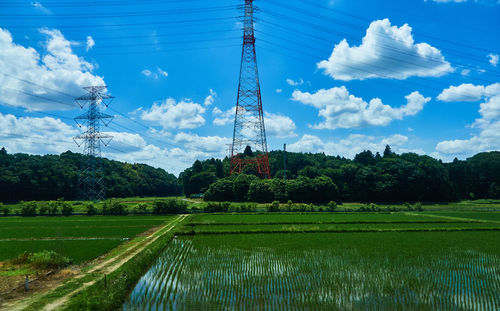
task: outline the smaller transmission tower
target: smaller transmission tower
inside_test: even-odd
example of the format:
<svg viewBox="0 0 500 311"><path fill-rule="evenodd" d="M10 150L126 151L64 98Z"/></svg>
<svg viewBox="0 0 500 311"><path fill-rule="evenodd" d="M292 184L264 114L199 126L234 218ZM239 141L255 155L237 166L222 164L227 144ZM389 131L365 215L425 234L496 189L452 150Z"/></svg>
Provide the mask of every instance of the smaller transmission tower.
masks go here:
<svg viewBox="0 0 500 311"><path fill-rule="evenodd" d="M245 0L245 9L242 50L240 68L240 73L233 134L233 141L231 147L230 170L230 174L243 172L247 169L254 169L256 173L265 178L270 178L270 173L267 146L262 104L259 78L258 73L255 47L254 24L253 14L254 10L253 5L253 0Z"/></svg>
<svg viewBox="0 0 500 311"><path fill-rule="evenodd" d="M105 86L93 86L84 88L88 93L75 99L75 100L82 109L87 106L87 111L74 119L80 128L84 128L85 132L73 138L79 147L83 145L84 147L83 157L78 189L82 198L92 201L99 201L105 198L105 191L103 181L102 169L100 161L101 155L101 143L106 146L111 141L112 136L100 132L101 125L107 126L111 121L113 117L100 112L100 105L108 106L114 97L103 93L107 87Z"/></svg>

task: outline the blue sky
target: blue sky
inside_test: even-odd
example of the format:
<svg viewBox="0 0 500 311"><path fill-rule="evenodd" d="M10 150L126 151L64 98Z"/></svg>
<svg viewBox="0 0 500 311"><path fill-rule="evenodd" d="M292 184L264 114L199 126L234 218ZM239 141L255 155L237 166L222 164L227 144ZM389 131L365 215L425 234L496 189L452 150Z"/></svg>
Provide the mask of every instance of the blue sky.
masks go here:
<svg viewBox="0 0 500 311"><path fill-rule="evenodd" d="M291 151L318 152L349 157L363 150L382 151L387 143L396 151L426 154L448 161L456 157L463 159L478 152L500 149L500 39L500 2L475 0L350 1L344 0L256 0L256 48L269 150L281 149L284 142ZM82 131L72 119L82 112L72 98L85 94L81 87L93 84L106 84L115 99L105 112L116 117L105 130L115 137L110 145L103 148L103 156L123 161L147 163L177 174L198 158L222 157L228 154L227 145L231 142L238 81L242 36L242 1L154 0L52 1L3 1L0 7L0 144L10 152L42 154L81 150L71 139Z"/></svg>

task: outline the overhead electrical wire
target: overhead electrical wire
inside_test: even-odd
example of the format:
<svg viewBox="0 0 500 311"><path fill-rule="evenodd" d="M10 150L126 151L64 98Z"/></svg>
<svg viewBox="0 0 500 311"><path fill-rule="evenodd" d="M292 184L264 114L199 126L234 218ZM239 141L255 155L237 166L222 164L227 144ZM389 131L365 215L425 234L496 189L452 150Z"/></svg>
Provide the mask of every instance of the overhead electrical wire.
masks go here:
<svg viewBox="0 0 500 311"><path fill-rule="evenodd" d="M465 44L467 43L452 40L438 37L422 33L417 31L413 31L414 34L425 37L459 46L466 47L472 49L479 50L485 52L489 52L500 53L497 51L493 51L489 49L485 49L471 44ZM367 22L372 22L372 20L367 18L340 10L328 7L309 0L298 0L302 2L321 9L323 11L331 11L336 13L342 15L352 18L358 19ZM265 0L268 1L270 0Z"/></svg>

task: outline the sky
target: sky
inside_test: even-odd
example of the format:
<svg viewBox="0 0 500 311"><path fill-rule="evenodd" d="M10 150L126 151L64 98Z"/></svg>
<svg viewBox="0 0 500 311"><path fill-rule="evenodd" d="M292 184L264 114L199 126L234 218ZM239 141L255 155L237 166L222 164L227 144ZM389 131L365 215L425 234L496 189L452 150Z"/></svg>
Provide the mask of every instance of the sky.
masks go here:
<svg viewBox="0 0 500 311"><path fill-rule="evenodd" d="M467 158L479 152L500 150L500 39L500 0L376 0L366 1L344 0L254 0L256 50L268 146L268 150L281 150L286 143L288 151L319 152L351 158L363 150L382 152L387 144L398 153L413 152L448 161ZM108 85L107 93L115 97L108 106L101 105L102 112L114 116L112 122L100 130L114 137L101 151L104 157L132 163L145 163L178 174L198 159L227 157L232 137L241 56L243 1L158 0L44 1L5 0L0 2L0 144L10 153L59 154L68 150L83 152L73 139L84 130L72 119L85 112L73 99L86 93L83 86Z"/></svg>

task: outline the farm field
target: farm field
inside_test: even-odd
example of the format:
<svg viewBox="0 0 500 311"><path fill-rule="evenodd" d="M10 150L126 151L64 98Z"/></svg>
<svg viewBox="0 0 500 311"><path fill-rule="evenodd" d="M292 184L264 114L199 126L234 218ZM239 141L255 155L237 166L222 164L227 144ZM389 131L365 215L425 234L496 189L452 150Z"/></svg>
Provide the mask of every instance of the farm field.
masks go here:
<svg viewBox="0 0 500 311"><path fill-rule="evenodd" d="M243 214L203 214L193 215L190 221L191 223L208 224L212 223L227 224L246 224L269 223L317 223L340 222L364 222L385 221L389 222L406 221L416 222L423 221L436 221L436 219L431 219L417 215L408 215L404 213L349 213L335 212L333 213L283 213Z"/></svg>
<svg viewBox="0 0 500 311"><path fill-rule="evenodd" d="M500 277L500 228L493 222L460 221L422 215L357 213L353 214L314 214L194 215L151 268L139 281L123 305L123 310L150 309L169 309L188 310L204 308L221 309L253 309L285 310L293 309L328 310L445 310L497 310L500 306L498 281ZM376 229L419 228L454 228L474 231L412 232L342 232L279 233L284 226L306 227L320 231L331 226L353 229L371 226ZM264 228L279 231L275 233L240 233L248 228L256 230ZM492 226L492 231L474 230ZM218 231L218 234L208 234L202 230Z"/></svg>
<svg viewBox="0 0 500 311"><path fill-rule="evenodd" d="M500 212L478 212L464 211L458 212L449 211L445 212L431 212L428 214L434 215L450 217L479 220L492 221L500 222Z"/></svg>
<svg viewBox="0 0 500 311"><path fill-rule="evenodd" d="M110 250L126 240L163 223L168 220L170 216L74 216L72 217L14 217L0 218L0 261L14 258L25 251L34 252L46 249L55 251L71 259L76 264L98 256Z"/></svg>

